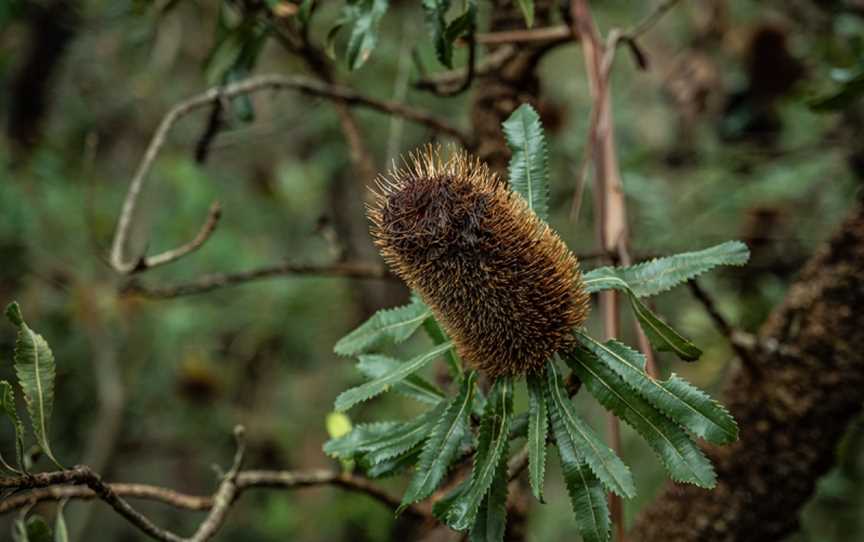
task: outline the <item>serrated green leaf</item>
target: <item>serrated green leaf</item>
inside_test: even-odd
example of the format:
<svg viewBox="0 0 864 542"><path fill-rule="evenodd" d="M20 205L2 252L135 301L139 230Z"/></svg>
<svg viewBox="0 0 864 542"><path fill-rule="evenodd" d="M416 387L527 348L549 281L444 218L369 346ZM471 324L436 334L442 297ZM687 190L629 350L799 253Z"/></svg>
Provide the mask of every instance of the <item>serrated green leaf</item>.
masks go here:
<svg viewBox="0 0 864 542"><path fill-rule="evenodd" d="M411 504L427 497L435 491L455 458L461 444L470 430L470 412L476 377L476 373L472 371L466 374L461 386L459 394L450 402L425 443L414 474L404 494L398 513Z"/></svg>
<svg viewBox="0 0 864 542"><path fill-rule="evenodd" d="M441 344L449 341L449 338L442 329L434 317L430 317L423 322L423 326L426 332L435 344ZM450 368L451 375L456 379L461 378L463 373L462 362L454 348L447 352L445 357ZM481 396L475 395L475 399Z"/></svg>
<svg viewBox="0 0 864 542"><path fill-rule="evenodd" d="M18 467L17 469L13 468L9 465L5 465L6 468L17 473L23 471L25 463L23 454L24 448L23 438L24 430L23 424L18 416L15 402L13 386L9 381L0 381L0 407L12 423L15 433L15 455Z"/></svg>
<svg viewBox="0 0 864 542"><path fill-rule="evenodd" d="M470 542L503 542L506 528L508 481L507 458L506 449L500 459L493 482L482 503L470 532L469 538Z"/></svg>
<svg viewBox="0 0 864 542"><path fill-rule="evenodd" d="M510 431L510 441L519 438L527 438L529 425L529 412L522 412L522 413L515 415L511 424Z"/></svg>
<svg viewBox="0 0 864 542"><path fill-rule="evenodd" d="M623 279L611 275L602 277L596 276L586 285L589 292L607 289L616 289L626 294L637 319L652 345L659 350L673 352L676 356L685 361L696 361L701 355L702 351L670 326L664 322L645 305L638 298Z"/></svg>
<svg viewBox="0 0 864 542"><path fill-rule="evenodd" d="M446 16L451 4L450 0L423 0L422 4L425 15L426 24L432 36L436 56L441 64L452 69L453 47L454 41L464 34L472 32L476 25L476 0L471 0L465 3L465 10L448 24Z"/></svg>
<svg viewBox="0 0 864 542"><path fill-rule="evenodd" d="M335 407L336 411L346 411L358 403L372 398L387 390L422 368L433 360L454 346L449 342L436 346L431 350L399 365L379 378L368 382L360 386L344 391L336 398Z"/></svg>
<svg viewBox="0 0 864 542"><path fill-rule="evenodd" d="M522 12L527 27L530 28L533 26L534 16L534 4L533 0L517 0L517 3L521 12Z"/></svg>
<svg viewBox="0 0 864 542"><path fill-rule="evenodd" d="M606 542L610 541L611 525L604 486L593 473L588 465L579 458L559 409L550 409L550 416L556 447L559 453L562 472L574 513L577 529L584 542Z"/></svg>
<svg viewBox="0 0 864 542"><path fill-rule="evenodd" d="M364 323L337 342L333 349L335 353L345 356L351 356L366 352L379 346L386 341L390 341L395 344L405 341L431 316L431 311L422 301L416 300L407 305L391 309L380 310Z"/></svg>
<svg viewBox="0 0 864 542"><path fill-rule="evenodd" d="M375 422L377 423L358 424L346 435L328 440L323 447L324 453L335 458L350 459L363 452L368 443L376 441L388 435L393 429L399 425L398 422Z"/></svg>
<svg viewBox="0 0 864 542"><path fill-rule="evenodd" d="M449 506L445 520L448 525L455 530L463 531L471 527L474 523L483 500L493 482L501 462L501 457L506 456L509 442L509 429L513 414L513 389L512 380L507 377L499 377L491 390L480 426L479 438L472 474L464 493Z"/></svg>
<svg viewBox="0 0 864 542"><path fill-rule="evenodd" d="M523 196L532 210L545 221L548 217L549 184L547 162L547 147L540 117L529 104L523 104L512 113L502 126L508 145L512 152L508 170L510 185L513 190Z"/></svg>
<svg viewBox="0 0 864 542"><path fill-rule="evenodd" d="M579 347L565 358L568 364L580 378L587 389L602 405L635 429L657 453L673 480L683 482L691 483L701 487L712 488L716 482L716 477L711 463L693 442L685 431L635 392L610 368L587 349Z"/></svg>
<svg viewBox="0 0 864 542"><path fill-rule="evenodd" d="M611 287L602 279L614 277L621 279L637 298L656 295L688 281L716 267L723 265L741 266L749 260L749 248L741 241L728 241L703 250L684 253L656 259L627 267L604 267L592 270L583 276L588 291L592 292Z"/></svg>
<svg viewBox="0 0 864 542"><path fill-rule="evenodd" d="M370 466L365 464L362 465L366 476L372 479L379 479L388 477L403 473L416 464L422 451L422 447L418 445L404 454Z"/></svg>
<svg viewBox="0 0 864 542"><path fill-rule="evenodd" d="M364 465L373 466L385 462L407 453L429 437L432 433L449 404L442 400L436 407L418 416L412 420L399 424L379 439L374 439L366 442L361 449L365 454L363 458Z"/></svg>
<svg viewBox="0 0 864 542"><path fill-rule="evenodd" d="M623 462L578 415L574 405L567 394L557 368L553 362L549 362L546 369L547 375L545 390L550 411L561 421L579 458L585 461L597 478L611 491L623 497L632 498L636 494L635 486L629 469Z"/></svg>
<svg viewBox="0 0 864 542"><path fill-rule="evenodd" d="M674 374L667 381L659 381L652 378L645 372L645 357L640 353L617 341L609 341L602 343L582 333L576 332L581 344L617 373L626 383L650 403L673 420L695 434L711 442L723 444L735 441L738 435L738 428L735 421L725 408L700 390Z"/></svg>
<svg viewBox="0 0 864 542"><path fill-rule="evenodd" d="M350 28L350 33L346 47L346 58L349 69L353 70L362 66L368 59L377 44L379 23L385 14L389 6L389 0L346 0L339 20L328 36L328 42L332 43L332 39L339 30L344 27Z"/></svg>
<svg viewBox="0 0 864 542"><path fill-rule="evenodd" d="M394 390L406 396L428 404L437 404L445 395L439 388L418 375L410 375L401 382L394 385ZM394 358L381 355L360 355L357 367L360 372L371 379L379 378L398 367L402 363Z"/></svg>
<svg viewBox="0 0 864 542"><path fill-rule="evenodd" d="M529 480L533 494L540 502L544 502L543 495L543 485L545 473L546 457L546 446L548 427L548 414L544 390L545 386L542 374L530 374L527 378L529 397L528 426L528 438Z"/></svg>
<svg viewBox="0 0 864 542"><path fill-rule="evenodd" d="M18 329L14 355L15 371L22 389L36 440L41 449L52 462L60 468L63 468L54 456L49 444L48 433L51 414L53 409L55 370L54 357L46 340L26 325L18 303L13 301L6 309L6 314L9 319Z"/></svg>

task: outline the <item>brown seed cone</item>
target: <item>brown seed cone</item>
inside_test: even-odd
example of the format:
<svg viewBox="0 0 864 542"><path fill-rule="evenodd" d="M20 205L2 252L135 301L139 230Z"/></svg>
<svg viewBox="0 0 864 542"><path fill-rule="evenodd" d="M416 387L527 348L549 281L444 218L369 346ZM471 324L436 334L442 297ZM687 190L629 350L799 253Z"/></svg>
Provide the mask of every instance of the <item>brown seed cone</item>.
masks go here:
<svg viewBox="0 0 864 542"><path fill-rule="evenodd" d="M574 344L571 330L585 322L589 307L589 296L585 291L578 262L557 234L530 209L526 200L508 188L482 162L458 150L444 161L438 148L429 146L410 155L405 167L380 180L379 189L369 211L372 235L388 265L429 305L440 324L453 340L458 353L469 365L491 376L524 374L539 369L554 354Z"/></svg>

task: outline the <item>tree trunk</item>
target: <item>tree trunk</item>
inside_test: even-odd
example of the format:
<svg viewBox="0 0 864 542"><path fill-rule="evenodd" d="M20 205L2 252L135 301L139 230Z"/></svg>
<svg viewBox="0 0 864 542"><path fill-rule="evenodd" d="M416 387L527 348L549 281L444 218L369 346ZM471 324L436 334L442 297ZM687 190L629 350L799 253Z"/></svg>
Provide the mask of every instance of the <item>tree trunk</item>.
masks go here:
<svg viewBox="0 0 864 542"><path fill-rule="evenodd" d="M859 203L837 233L808 261L783 303L773 312L759 334L759 348L752 353L753 368L743 365L737 369L726 387L723 400L740 425L740 440L728 447L704 447L717 468L718 486L710 491L669 482L655 501L643 511L634 528L634 541L719 542L769 541L780 539L798 528L798 511L813 494L816 482L833 465L836 448L850 421L861 412L864 395L864 306L864 206Z"/></svg>

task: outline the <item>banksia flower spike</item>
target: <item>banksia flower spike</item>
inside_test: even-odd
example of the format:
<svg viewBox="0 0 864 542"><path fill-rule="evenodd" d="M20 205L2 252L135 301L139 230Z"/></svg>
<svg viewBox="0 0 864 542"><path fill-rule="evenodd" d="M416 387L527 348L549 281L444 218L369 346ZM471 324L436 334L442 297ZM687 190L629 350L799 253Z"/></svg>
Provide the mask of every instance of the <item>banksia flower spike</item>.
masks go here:
<svg viewBox="0 0 864 542"><path fill-rule="evenodd" d="M373 237L389 267L423 298L454 343L458 353L470 366L490 376L519 375L540 370L554 353L569 349L573 344L572 330L585 322L589 307L589 296L584 288L578 262L557 234L531 210L526 201L477 159L462 151L454 151L446 160L438 147L428 146L409 155L406 165L381 179L369 212Z"/></svg>

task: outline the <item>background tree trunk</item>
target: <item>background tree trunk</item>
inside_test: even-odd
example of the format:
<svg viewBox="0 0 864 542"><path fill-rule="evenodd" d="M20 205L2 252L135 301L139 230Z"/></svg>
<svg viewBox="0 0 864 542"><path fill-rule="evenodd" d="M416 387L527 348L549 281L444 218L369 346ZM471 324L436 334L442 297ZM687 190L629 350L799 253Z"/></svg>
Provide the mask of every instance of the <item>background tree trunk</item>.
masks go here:
<svg viewBox="0 0 864 542"><path fill-rule="evenodd" d="M759 346L752 356L755 367L739 366L726 387L722 402L729 407L740 426L741 439L731 447L705 447L716 467L719 481L716 490L708 491L669 482L655 501L643 511L635 526L633 539L641 542L664 541L735 542L776 540L798 529L798 512L814 492L816 482L833 465L836 447L850 421L861 412L864 393L864 303L864 207L859 203L837 233L808 261L783 303L773 312L759 334Z"/></svg>

